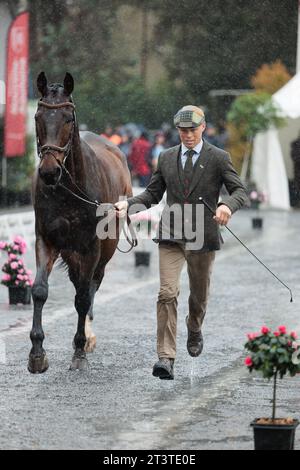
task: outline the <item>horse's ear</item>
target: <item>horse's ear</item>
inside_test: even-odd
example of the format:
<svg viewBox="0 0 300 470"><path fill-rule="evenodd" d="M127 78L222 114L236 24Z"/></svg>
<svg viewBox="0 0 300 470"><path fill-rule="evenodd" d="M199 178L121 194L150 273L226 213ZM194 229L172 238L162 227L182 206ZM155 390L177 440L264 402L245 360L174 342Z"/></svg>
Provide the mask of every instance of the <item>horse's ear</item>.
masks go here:
<svg viewBox="0 0 300 470"><path fill-rule="evenodd" d="M71 74L67 72L65 76L64 83L64 88L65 94L70 96L72 94L74 87L74 80Z"/></svg>
<svg viewBox="0 0 300 470"><path fill-rule="evenodd" d="M46 76L44 72L42 72L38 75L37 82L37 87L42 96L45 96L47 91L47 80Z"/></svg>

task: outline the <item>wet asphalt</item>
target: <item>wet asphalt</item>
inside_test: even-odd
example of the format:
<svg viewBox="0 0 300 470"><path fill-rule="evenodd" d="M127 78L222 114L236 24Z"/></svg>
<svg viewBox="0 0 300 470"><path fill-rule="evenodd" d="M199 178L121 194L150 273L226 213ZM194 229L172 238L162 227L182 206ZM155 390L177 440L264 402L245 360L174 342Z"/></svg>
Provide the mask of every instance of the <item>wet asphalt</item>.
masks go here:
<svg viewBox="0 0 300 470"><path fill-rule="evenodd" d="M6 360L0 360L0 449L133 449L182 450L254 449L250 423L254 418L271 415L272 385L258 376L250 375L243 364L245 353L243 349L247 333L257 331L264 323L274 329L283 323L300 334L300 212L263 212L264 230L252 230L251 223L252 210L242 210L234 216L229 225L294 291L294 303L289 303L289 292L266 272L227 231L223 230L225 245L217 255L212 278L210 299L204 328L205 348L200 358L190 359L186 350L186 330L184 320L187 312L188 282L186 271L182 275L178 325L178 347L174 381L161 381L151 375L153 363L156 359L156 302L158 287L158 267L157 246L151 241L147 242L151 253L151 268L134 267L134 255L117 253L109 265L101 289L96 296L94 328L97 338L97 349L89 358L89 372L72 372L68 370L72 355L72 340L76 330L77 316L74 309L74 289L64 272L56 268L50 279L50 295L44 310L45 347L51 367L44 375L30 375L27 370L27 359L30 348L29 333L31 326L32 307L9 307L7 303L7 288L0 286L0 344L2 352L5 344ZM300 378L286 378L280 382L278 392L278 416L300 418ZM34 253L32 245L26 257L28 267L34 267ZM296 438L296 448L300 449L300 430Z"/></svg>

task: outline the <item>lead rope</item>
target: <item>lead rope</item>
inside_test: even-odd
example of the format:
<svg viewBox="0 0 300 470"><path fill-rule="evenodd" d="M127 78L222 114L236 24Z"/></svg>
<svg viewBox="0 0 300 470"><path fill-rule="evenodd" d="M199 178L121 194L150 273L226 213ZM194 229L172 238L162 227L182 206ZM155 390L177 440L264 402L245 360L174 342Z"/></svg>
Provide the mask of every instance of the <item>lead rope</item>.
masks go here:
<svg viewBox="0 0 300 470"><path fill-rule="evenodd" d="M94 206L98 208L102 205L97 200L93 201L89 198L85 192L76 184L71 175L63 164L62 167L69 177L74 185L81 193L85 198L78 195L61 183L58 184L75 197L80 200L86 203ZM129 243L130 247L128 250L124 251L117 246L118 251L122 253L126 254L132 251L138 244L138 240L129 215L127 213L127 223L131 237L131 240L125 230L125 225L123 224L122 230L125 236L127 242ZM113 204L110 205L114 208Z"/></svg>

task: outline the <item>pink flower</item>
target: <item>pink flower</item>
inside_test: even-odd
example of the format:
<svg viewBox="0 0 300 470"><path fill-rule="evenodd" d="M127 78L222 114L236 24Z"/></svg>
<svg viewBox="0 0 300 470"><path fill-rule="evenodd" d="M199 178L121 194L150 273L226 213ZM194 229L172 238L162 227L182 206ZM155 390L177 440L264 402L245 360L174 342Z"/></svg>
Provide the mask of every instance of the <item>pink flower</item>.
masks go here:
<svg viewBox="0 0 300 470"><path fill-rule="evenodd" d="M292 345L292 341L288 341L287 344L290 348Z"/></svg>
<svg viewBox="0 0 300 470"><path fill-rule="evenodd" d="M257 191L252 191L250 194L250 199L255 200L259 199L258 198L258 194Z"/></svg>
<svg viewBox="0 0 300 470"><path fill-rule="evenodd" d="M299 346L299 343L295 341L295 342L292 343L292 346L294 350L298 350Z"/></svg>
<svg viewBox="0 0 300 470"><path fill-rule="evenodd" d="M18 273L17 278L18 280L23 281L24 279L23 275L19 274Z"/></svg>
<svg viewBox="0 0 300 470"><path fill-rule="evenodd" d="M27 281L26 280L25 286L29 287L30 285L31 284Z"/></svg>
<svg viewBox="0 0 300 470"><path fill-rule="evenodd" d="M12 261L17 259L17 255L11 253L10 255L9 253L9 260L11 260Z"/></svg>
<svg viewBox="0 0 300 470"><path fill-rule="evenodd" d="M30 286L32 287L33 285L33 280L30 280L28 281Z"/></svg>
<svg viewBox="0 0 300 470"><path fill-rule="evenodd" d="M10 265L13 270L19 269L18 268L18 263L16 262L12 262L11 265Z"/></svg>
<svg viewBox="0 0 300 470"><path fill-rule="evenodd" d="M0 250L4 250L6 248L7 244L5 242L1 241L0 242Z"/></svg>
<svg viewBox="0 0 300 470"><path fill-rule="evenodd" d="M245 360L245 364L247 367L251 367L253 366L253 362L251 357L249 355Z"/></svg>
<svg viewBox="0 0 300 470"><path fill-rule="evenodd" d="M17 279L15 282L16 287L17 285L18 287L20 283Z"/></svg>
<svg viewBox="0 0 300 470"><path fill-rule="evenodd" d="M280 326L278 329L279 332L284 335L285 334L287 333L287 329L286 326Z"/></svg>
<svg viewBox="0 0 300 470"><path fill-rule="evenodd" d="M26 275L24 275L23 278L24 281L28 281L28 276Z"/></svg>
<svg viewBox="0 0 300 470"><path fill-rule="evenodd" d="M296 340L298 337L297 333L294 331L292 332L291 332L290 336L294 339Z"/></svg>
<svg viewBox="0 0 300 470"><path fill-rule="evenodd" d="M2 280L2 281L7 282L9 282L11 279L11 275L7 274L4 274Z"/></svg>
<svg viewBox="0 0 300 470"><path fill-rule="evenodd" d="M27 270L27 274L30 276L33 274L31 270Z"/></svg>
<svg viewBox="0 0 300 470"><path fill-rule="evenodd" d="M274 334L275 337L279 337L280 335L281 334L277 331L275 331Z"/></svg>
<svg viewBox="0 0 300 470"><path fill-rule="evenodd" d="M17 235L14 239L14 245L13 249L20 252L20 253L24 254L26 251L27 245L25 241L22 237L18 236Z"/></svg>
<svg viewBox="0 0 300 470"><path fill-rule="evenodd" d="M264 326L263 328L262 326L261 333L264 335L266 335L270 333L271 331L268 327Z"/></svg>
<svg viewBox="0 0 300 470"><path fill-rule="evenodd" d="M16 236L13 240L15 244L26 244L25 240L20 236Z"/></svg>
<svg viewBox="0 0 300 470"><path fill-rule="evenodd" d="M253 341L258 337L257 333L252 333L247 335L249 340L249 341Z"/></svg>
<svg viewBox="0 0 300 470"><path fill-rule="evenodd" d="M20 259L18 262L19 264L19 266L23 266L24 262L23 264L23 260Z"/></svg>

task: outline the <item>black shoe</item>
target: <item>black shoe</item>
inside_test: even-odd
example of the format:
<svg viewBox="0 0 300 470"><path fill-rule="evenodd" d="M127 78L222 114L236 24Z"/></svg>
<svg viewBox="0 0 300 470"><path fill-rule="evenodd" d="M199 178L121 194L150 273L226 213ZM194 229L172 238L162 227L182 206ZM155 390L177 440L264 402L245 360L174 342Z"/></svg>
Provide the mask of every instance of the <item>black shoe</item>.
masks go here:
<svg viewBox="0 0 300 470"><path fill-rule="evenodd" d="M174 378L174 359L164 358L160 358L158 362L154 364L153 371L153 376L158 377L163 380L173 380Z"/></svg>
<svg viewBox="0 0 300 470"><path fill-rule="evenodd" d="M202 333L201 331L195 332L189 330L188 325L188 315L186 318L186 323L188 331L187 348L188 352L191 357L197 357L202 353L203 349L203 345L204 345Z"/></svg>

